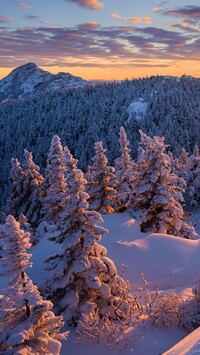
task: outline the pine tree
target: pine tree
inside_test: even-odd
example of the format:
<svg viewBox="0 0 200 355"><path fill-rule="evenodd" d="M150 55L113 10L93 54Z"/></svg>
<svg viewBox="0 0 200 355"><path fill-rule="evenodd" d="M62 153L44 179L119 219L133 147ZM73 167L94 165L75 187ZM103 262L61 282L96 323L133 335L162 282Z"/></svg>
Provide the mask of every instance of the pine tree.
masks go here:
<svg viewBox="0 0 200 355"><path fill-rule="evenodd" d="M118 274L113 261L108 258L106 249L99 244L102 234L107 233L106 229L97 225L103 221L101 215L95 211L88 211L88 196L85 190L86 182L81 171L74 167L68 174L67 183L68 183L67 202L67 206L62 215L59 221L60 234L54 235L50 239L62 245L62 253L49 257L46 261L47 269L52 271L51 278L47 281L46 288L46 293L54 302L58 314L62 314L65 320L71 324L76 325L79 320L83 320L85 316L96 310L101 318L105 315L113 319L126 319L128 312L130 312L131 296L129 293L129 286ZM71 163L74 161L71 155Z"/></svg>
<svg viewBox="0 0 200 355"><path fill-rule="evenodd" d="M185 221L186 216L180 203L184 200L182 194L185 190L179 186L184 183L177 175L171 172L170 163L170 158L165 152L166 145L164 143L164 138L157 137L151 138L149 137L140 130L141 138L141 143L144 147L139 150L138 162L134 188L135 200L133 207L142 210L142 218L141 229L144 230L150 226L154 232L165 233L190 238L195 238L196 233L193 227Z"/></svg>
<svg viewBox="0 0 200 355"><path fill-rule="evenodd" d="M134 176L135 162L131 159L130 155L129 142L125 131L123 127L121 127L120 130L120 148L121 156L115 160L115 167L116 183L117 199L121 210L122 209L127 209L129 206L131 202L132 198L132 192L134 180Z"/></svg>
<svg viewBox="0 0 200 355"><path fill-rule="evenodd" d="M12 191L8 201L7 208L7 212L13 214L17 219L22 212L31 224L33 227L39 222L41 206L40 189L43 178L39 171L39 167L34 163L32 153L24 149L24 163L22 167L17 159L12 159L11 162L12 169L11 170L11 177L13 184Z"/></svg>
<svg viewBox="0 0 200 355"><path fill-rule="evenodd" d="M2 228L2 243L5 255L0 261L1 267L1 271L0 275L7 277L9 280L7 286L3 291L3 296L0 301L0 349L8 355L15 354L36 354L40 355L53 354L58 355L61 347L60 339L66 339L66 333L60 334L60 329L63 325L62 317L56 317L52 311L53 304L49 301L43 300L37 288L27 276L25 269L32 266L29 260L31 256L26 250L31 246L29 239L29 234L20 229L20 224L15 220L13 216L9 215L6 219L6 221Z"/></svg>
<svg viewBox="0 0 200 355"><path fill-rule="evenodd" d="M87 176L88 178L88 189L87 191L89 195L89 207L91 210L95 210L101 213L113 213L118 209L118 205L116 201L115 178L115 174L114 176L115 171L113 167L107 165L108 161L105 154L106 150L103 146L102 142L96 142L95 145L95 155L92 160L93 160L93 166L89 167Z"/></svg>
<svg viewBox="0 0 200 355"><path fill-rule="evenodd" d="M42 212L44 219L48 222L55 223L59 215L65 207L65 200L66 188L65 169L63 148L59 137L55 135L52 140L48 156L47 165L45 172L45 178L43 186L43 196L44 194Z"/></svg>

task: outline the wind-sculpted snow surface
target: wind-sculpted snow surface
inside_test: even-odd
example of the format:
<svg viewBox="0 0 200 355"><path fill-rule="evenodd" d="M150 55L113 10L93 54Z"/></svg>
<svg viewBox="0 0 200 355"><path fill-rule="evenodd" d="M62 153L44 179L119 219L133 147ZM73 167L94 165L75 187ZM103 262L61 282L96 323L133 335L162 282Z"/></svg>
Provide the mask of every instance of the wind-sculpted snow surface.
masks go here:
<svg viewBox="0 0 200 355"><path fill-rule="evenodd" d="M197 354L196 355L200 353L200 328L197 329L189 335L179 342L174 346L163 354L164 355L193 355Z"/></svg>
<svg viewBox="0 0 200 355"><path fill-rule="evenodd" d="M148 232L144 233L140 232L139 221L139 212L133 216L128 213L108 215L103 215L104 221L103 226L109 229L109 234L104 236L100 242L108 249L108 257L113 259L119 273L121 269L126 270L123 276L130 281L134 293L138 287L143 287L141 276L142 271L145 277L150 283L150 290L157 286L160 291L175 290L181 298L185 298L192 297L192 289L195 284L195 280L199 278L199 268L200 240L189 240L168 235ZM63 341L63 345L61 349L61 355L87 355L89 351L98 355L104 354L107 355L120 355L123 348L123 355L138 355L161 354L168 350L189 333L180 328L166 329L153 328L149 326L144 329L140 328L134 330L132 338L129 338L127 343L122 342L118 347L111 349L104 344L100 343L82 342L77 342L77 336L71 327L69 337L67 341ZM33 267L27 272L36 284L44 283L47 277L48 273L44 271L44 261L47 256L61 251L59 245L51 242L46 239L41 227L41 234L43 237L37 245L31 248ZM194 354L194 351L200 351L198 342L193 341L193 336L191 333L186 349L190 355ZM177 355L179 352L173 352L169 355Z"/></svg>
<svg viewBox="0 0 200 355"><path fill-rule="evenodd" d="M103 216L104 220L103 226L109 229L109 234L104 236L100 242L108 249L108 257L112 259L117 267L118 273L122 269L126 270L123 277L129 280L134 293L139 287L143 287L141 276L142 271L150 284L150 290L154 290L155 286L164 291L171 290L175 290L181 298L192 297L192 288L195 284L195 280L199 277L199 268L200 240L188 240L181 238L164 234L152 233L149 232L145 233L140 232L139 221L139 212L133 216L129 213L105 215ZM108 349L104 343L77 342L77 335L71 330L68 341L63 343L61 351L61 355L69 354L70 355L87 355L89 351L98 355L120 355L123 348L123 355L139 355L160 354L169 349L185 336L188 334L185 330L179 328L167 329L161 329L148 327L145 329L140 328L134 330L132 338L128 338L128 343L124 342L120 343L118 348ZM60 252L60 246L49 241L44 238L36 246L31 249L33 265L37 265L34 272L34 268L30 269L29 273L34 281L38 283L47 277L47 271L44 271L44 261L47 255L52 253L55 247L55 252Z"/></svg>
<svg viewBox="0 0 200 355"><path fill-rule="evenodd" d="M135 101L131 103L127 109L128 117L127 121L125 122L128 124L130 123L132 119L137 119L135 120L139 122L144 119L147 113L148 103L149 102L144 102L142 98L141 98L137 101Z"/></svg>
<svg viewBox="0 0 200 355"><path fill-rule="evenodd" d="M190 240L165 234L147 232L141 233L138 220L139 216L139 211L133 217L127 213L108 216L104 215L104 225L109 229L109 235L104 238L102 242L108 250L108 254L115 262L118 269L124 264L128 266L125 274L126 278L130 280L131 286L134 290L142 285L141 273L144 273L146 279L150 280L152 289L156 286L160 289L187 287L194 285L195 281L199 276L199 271L200 239L194 240Z"/></svg>

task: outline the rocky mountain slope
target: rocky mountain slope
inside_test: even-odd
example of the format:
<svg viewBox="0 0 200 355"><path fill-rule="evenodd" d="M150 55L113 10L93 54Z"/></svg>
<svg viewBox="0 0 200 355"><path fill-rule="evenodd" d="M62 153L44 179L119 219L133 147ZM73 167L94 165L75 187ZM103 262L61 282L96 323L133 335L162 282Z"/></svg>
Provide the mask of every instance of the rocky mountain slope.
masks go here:
<svg viewBox="0 0 200 355"><path fill-rule="evenodd" d="M87 81L79 77L74 76L68 73L61 72L57 74L53 74L47 71L43 70L33 63L28 63L13 70L10 74L0 81L0 102L4 100L15 99L21 98L30 94L34 93L43 92L49 90L53 90L72 87L73 88L84 86L87 82Z"/></svg>

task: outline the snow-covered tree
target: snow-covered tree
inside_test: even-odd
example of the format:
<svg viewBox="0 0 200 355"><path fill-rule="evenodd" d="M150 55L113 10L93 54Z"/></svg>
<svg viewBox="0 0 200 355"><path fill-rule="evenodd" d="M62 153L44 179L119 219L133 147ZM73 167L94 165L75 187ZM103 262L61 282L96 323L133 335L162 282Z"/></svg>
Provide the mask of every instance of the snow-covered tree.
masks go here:
<svg viewBox="0 0 200 355"><path fill-rule="evenodd" d="M21 195L23 192L23 181L24 173L22 168L18 159L12 158L11 161L11 166L10 175L12 183L10 195L7 201L6 210L8 213L12 213L14 216L19 215L19 211L21 206L22 201L21 200Z"/></svg>
<svg viewBox="0 0 200 355"><path fill-rule="evenodd" d="M56 317L52 311L53 304L49 301L43 300L37 288L27 276L25 269L32 266L30 260L31 254L27 254L27 250L31 245L29 241L29 233L20 229L20 224L15 220L13 216L9 215L6 219L5 223L2 227L2 236L1 243L3 247L5 255L0 261L1 269L0 275L7 277L8 281L7 286L3 291L3 296L0 300L0 348L2 352L8 355L16 354L39 355L53 354L58 355L60 351L61 345L59 339L66 339L66 333L60 334L60 329L63 325L62 317Z"/></svg>
<svg viewBox="0 0 200 355"><path fill-rule="evenodd" d="M68 177L68 173L69 173L75 170L76 168L77 170L77 166L78 160L73 157L68 147L66 145L64 148L64 161L65 169L65 173L66 181ZM67 185L68 187L68 184Z"/></svg>
<svg viewBox="0 0 200 355"><path fill-rule="evenodd" d="M196 300L199 304L200 306L200 277L195 283L194 287L193 287L192 291L196 299Z"/></svg>
<svg viewBox="0 0 200 355"><path fill-rule="evenodd" d="M120 208L128 208L129 205L132 199L132 192L134 180L134 176L135 162L131 159L130 155L129 142L125 131L123 127L121 127L120 130L120 153L121 153L120 157L115 160L115 167L116 183L117 199L119 203Z"/></svg>
<svg viewBox="0 0 200 355"><path fill-rule="evenodd" d="M141 145L145 148L140 148L139 153L134 189L135 199L133 206L134 208L142 210L141 214L141 229L152 228L154 232L165 233L188 238L195 238L196 234L195 230L190 224L186 222L186 216L180 203L184 200L182 194L185 190L179 186L184 183L177 175L171 172L170 163L170 158L165 152L166 145L164 143L164 138L157 137L151 138L141 131Z"/></svg>
<svg viewBox="0 0 200 355"><path fill-rule="evenodd" d="M91 210L95 210L101 213L112 213L116 211L118 207L115 186L115 169L112 167L107 165L108 161L105 154L106 150L103 146L102 142L95 142L95 155L92 160L93 160L93 166L89 167L87 176L88 182L88 189L87 191L89 195L89 207Z"/></svg>
<svg viewBox="0 0 200 355"><path fill-rule="evenodd" d="M200 326L200 279L197 279L193 288L192 287L192 292L194 297L192 298L187 299L183 304L183 306L181 310L183 315L184 315L182 324L184 324L182 325L190 330L188 331L192 331Z"/></svg>
<svg viewBox="0 0 200 355"><path fill-rule="evenodd" d="M52 140L48 156L47 165L45 172L45 177L43 185L43 195L44 193L42 213L45 220L49 222L54 223L57 219L59 215L63 210L65 206L66 183L65 174L65 169L63 148L59 136L55 135Z"/></svg>
<svg viewBox="0 0 200 355"><path fill-rule="evenodd" d="M183 178L186 182L187 184L188 178L188 173L189 157L189 153L183 148L182 147L181 153L178 157L174 159L174 171L179 177Z"/></svg>
<svg viewBox="0 0 200 355"><path fill-rule="evenodd" d="M21 229L25 230L24 231L29 233L30 241L32 245L35 245L37 242L34 237L34 233L33 229L28 221L26 217L23 213L21 213L18 220L20 224Z"/></svg>
<svg viewBox="0 0 200 355"><path fill-rule="evenodd" d="M10 195L7 207L8 212L13 214L15 217L19 217L20 214L23 213L31 224L34 225L38 222L40 215L41 206L40 189L43 178L39 171L39 167L34 163L32 153L24 149L24 163L21 167L18 159L12 159L11 162L12 167L11 172L11 177L13 184L11 195Z"/></svg>
<svg viewBox="0 0 200 355"><path fill-rule="evenodd" d="M127 315L131 308L130 305L132 298L129 292L129 284L119 276L113 261L108 258L106 249L99 244L102 234L107 233L106 229L98 225L102 220L101 215L95 211L88 211L88 196L85 190L86 181L84 180L82 172L75 167L68 175L67 181L68 185L67 200L67 206L62 215L59 221L60 234L54 234L49 239L61 244L63 251L59 254L51 256L46 260L47 270L51 270L51 276L46 284L46 294L54 301L56 311L63 316L66 321L74 325L85 316L96 310L101 318L106 314L112 319L126 319Z"/></svg>
<svg viewBox="0 0 200 355"><path fill-rule="evenodd" d="M197 205L197 204L200 200L200 159L199 150L197 146L195 146L193 154L189 157L189 160L187 170L187 183L188 187L186 193L186 197L190 204L193 205Z"/></svg>

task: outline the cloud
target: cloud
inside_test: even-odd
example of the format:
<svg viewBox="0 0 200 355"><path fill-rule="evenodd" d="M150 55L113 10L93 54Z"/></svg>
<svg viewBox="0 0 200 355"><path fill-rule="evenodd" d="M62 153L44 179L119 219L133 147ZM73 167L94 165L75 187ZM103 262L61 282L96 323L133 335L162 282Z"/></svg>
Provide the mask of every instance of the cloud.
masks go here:
<svg viewBox="0 0 200 355"><path fill-rule="evenodd" d="M169 1L163 1L159 3L158 6L158 7L162 7L167 4L168 4Z"/></svg>
<svg viewBox="0 0 200 355"><path fill-rule="evenodd" d="M28 15L26 16L25 17L25 18L31 20L35 21L36 19L36 21L40 20L40 17L38 16L32 15Z"/></svg>
<svg viewBox="0 0 200 355"><path fill-rule="evenodd" d="M134 62L139 63L143 66L151 65L152 60L156 61L189 60L187 59L199 60L200 53L199 32L195 37L194 33L183 33L173 30L167 30L151 26L140 28L132 25L124 26L114 26L102 27L96 22L89 22L72 27L60 28L39 26L41 27L29 27L14 29L8 29L4 28L0 33L1 51L0 57L1 61L1 66L10 67L18 66L26 61L35 61L40 65L73 66L78 63L82 66L92 66L101 67L101 65L107 65L107 67L124 66Z"/></svg>
<svg viewBox="0 0 200 355"><path fill-rule="evenodd" d="M79 30L88 31L95 29L100 28L100 26L97 22L93 21L90 22L78 25L78 28Z"/></svg>
<svg viewBox="0 0 200 355"><path fill-rule="evenodd" d="M129 21L133 23L142 23L142 22L146 24L151 24L151 18L149 17L142 18L138 17L132 17L134 18L129 18Z"/></svg>
<svg viewBox="0 0 200 355"><path fill-rule="evenodd" d="M129 18L120 16L119 14L113 13L112 16L112 18L119 20L132 22L133 23L140 23L151 24L151 18L149 17L142 18L140 17L133 17Z"/></svg>
<svg viewBox="0 0 200 355"><path fill-rule="evenodd" d="M169 16L181 17L188 18L193 18L200 19L200 6L195 6L189 5L187 6L173 10L164 11L163 14Z"/></svg>
<svg viewBox="0 0 200 355"><path fill-rule="evenodd" d="M76 4L82 7L93 10L99 10L103 8L103 4L98 0L66 0L66 1L75 3Z"/></svg>
<svg viewBox="0 0 200 355"><path fill-rule="evenodd" d="M170 28L173 28L181 30L185 32L200 32L200 30L199 26L196 26L196 22L191 20L183 20L182 19L181 24L174 24L170 25Z"/></svg>
<svg viewBox="0 0 200 355"><path fill-rule="evenodd" d="M24 18L30 21L35 21L37 23L44 24L50 26L48 25L52 25L55 24L51 21L42 19L41 17L33 15L27 15L25 16L24 17Z"/></svg>
<svg viewBox="0 0 200 355"><path fill-rule="evenodd" d="M12 21L15 20L11 17L5 16L0 16L0 23L9 22L7 21Z"/></svg>
<svg viewBox="0 0 200 355"><path fill-rule="evenodd" d="M119 14L114 13L110 16L112 16L112 18L120 20L127 21L127 18L125 17L120 16Z"/></svg>
<svg viewBox="0 0 200 355"><path fill-rule="evenodd" d="M150 11L155 12L162 12L163 10L163 8L161 7L158 7L154 8Z"/></svg>
<svg viewBox="0 0 200 355"><path fill-rule="evenodd" d="M25 9L33 9L31 8L33 7L28 4L24 2L18 2L17 5L22 8Z"/></svg>

